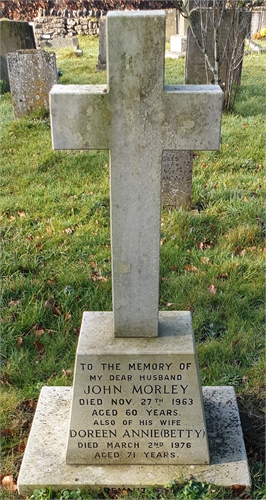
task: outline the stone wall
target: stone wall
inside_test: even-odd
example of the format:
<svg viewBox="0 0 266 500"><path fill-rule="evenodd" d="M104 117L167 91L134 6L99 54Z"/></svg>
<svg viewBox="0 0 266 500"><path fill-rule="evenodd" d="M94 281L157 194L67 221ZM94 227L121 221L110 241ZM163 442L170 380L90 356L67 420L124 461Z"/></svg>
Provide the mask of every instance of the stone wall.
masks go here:
<svg viewBox="0 0 266 500"><path fill-rule="evenodd" d="M140 0L97 0L97 2L93 0L12 0L0 0L0 18L5 18L13 20L23 20L31 22L38 14L38 9L45 9L46 15L50 15L51 9L55 9L58 10L66 8L70 10L82 10L86 9L88 11L95 8L102 10L111 10L138 9L142 10L149 9L167 9L176 8L176 0L158 0L154 1Z"/></svg>
<svg viewBox="0 0 266 500"><path fill-rule="evenodd" d="M62 16L61 10L59 15L43 16L43 12L39 12L40 15L34 20L34 30L36 45L38 48L42 46L42 42L48 41L52 39L70 37L76 36L80 34L89 35L94 35L98 34L99 28L99 19L107 13L104 11L81 12L75 11L75 16L72 11L69 12L65 9Z"/></svg>

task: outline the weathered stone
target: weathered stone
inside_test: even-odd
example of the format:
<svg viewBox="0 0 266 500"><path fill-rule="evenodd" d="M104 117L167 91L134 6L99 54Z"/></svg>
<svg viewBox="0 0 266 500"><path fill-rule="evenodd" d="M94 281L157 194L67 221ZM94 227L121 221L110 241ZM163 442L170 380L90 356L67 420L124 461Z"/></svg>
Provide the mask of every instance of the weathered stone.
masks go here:
<svg viewBox="0 0 266 500"><path fill-rule="evenodd" d="M106 70L106 17L104 17L100 19L99 26L99 44L98 63L96 67L97 71Z"/></svg>
<svg viewBox="0 0 266 500"><path fill-rule="evenodd" d="M184 16L179 13L178 18L178 34L176 34L170 37L170 51L176 53L182 53L186 51L187 39L187 33L188 25L189 25L188 21ZM190 1L190 8L192 8L192 3L194 3Z"/></svg>
<svg viewBox="0 0 266 500"><path fill-rule="evenodd" d="M169 150L167 151L163 151L162 160L162 206L165 207L169 206L177 208L190 209L191 203L192 174L193 158L193 151L177 151Z"/></svg>
<svg viewBox="0 0 266 500"><path fill-rule="evenodd" d="M64 38L60 37L61 38L54 38L43 42L42 41L40 45L42 48L46 46L46 47L57 48L66 47L70 47L74 49L78 49L79 47L79 42L77 37L68 38Z"/></svg>
<svg viewBox="0 0 266 500"><path fill-rule="evenodd" d="M61 422L69 400L68 392L55 387L42 393L49 398L50 410L54 416L52 424L55 431L51 434L58 448L51 463L48 436L51 431L41 396L18 481L20 492L29 492L36 483L32 469L38 467L38 488L48 484L58 490L59 483L70 488L92 484L119 486L161 484L193 474L202 479L214 476L210 482L217 483L217 474L226 471L219 483L242 483L244 474L245 486L250 486L241 433L232 418L238 422L233 391L215 389L210 405L209 390L205 395L209 423L215 421L216 426L210 426L212 439L215 444L210 465L201 387L190 312L158 312L161 159L163 150L210 149L219 147L222 98L220 87L164 86L164 16L161 12L149 11L142 13L110 13L107 19L108 37L108 86L55 86L51 92L51 108L53 147L60 149L110 149L112 268L114 312L94 312L84 313L77 351L71 413L68 429ZM233 474L228 473L230 466L224 460L241 461L241 475L238 476L239 462ZM223 449L223 459L216 453L222 448L221 431L224 438L230 439L230 446ZM45 464L46 480L41 468ZM218 424L220 435L214 433ZM42 435L41 443L37 432Z"/></svg>
<svg viewBox="0 0 266 500"><path fill-rule="evenodd" d="M190 312L167 312L159 313L159 337L152 339L118 339L113 337L113 312L84 313L78 344L75 371L74 389L66 461L73 464L168 464L209 464L209 455L197 360ZM85 446L88 441L97 442L97 448ZM89 431L83 432L85 420ZM159 446L149 446L154 439ZM181 451L181 442L185 443Z"/></svg>
<svg viewBox="0 0 266 500"><path fill-rule="evenodd" d="M31 113L38 108L44 108L49 109L49 93L54 84L57 82L57 73L55 53L32 49L33 50L23 50L8 54L7 59L8 68L14 115L16 119Z"/></svg>
<svg viewBox="0 0 266 500"><path fill-rule="evenodd" d="M18 479L18 486L20 494L30 496L37 489L52 486L53 490L60 490L64 488L71 490L84 487L95 488L95 486L114 488L120 487L139 488L154 486L164 486L173 482L190 481L192 476L194 481L208 483L223 487L231 487L236 484L248 493L251 489L251 481L236 399L233 387L203 387L203 398L209 442L211 460L210 465L122 465L74 465L66 464L65 453L66 443L69 430L69 416L72 397L72 387L44 387L41 393ZM153 452L160 449L153 447Z"/></svg>
<svg viewBox="0 0 266 500"><path fill-rule="evenodd" d="M112 253L113 304L114 312L114 328L116 336L140 336L155 337L158 333L159 255L161 175L162 149L219 149L222 92L219 86L164 86L164 31L165 13L160 11L141 12L112 12L108 14L109 88L103 85L91 86L56 86L51 92L51 114L53 145L54 149L109 149L111 169ZM88 120L88 108L93 118L92 122Z"/></svg>
<svg viewBox="0 0 266 500"><path fill-rule="evenodd" d="M31 27L28 22L20 21L12 21L5 19L0 19L0 52L1 66L0 71L1 79L5 81L7 86L8 91L10 87L7 64L7 54L18 50L25 49L35 49L35 42L33 32Z"/></svg>
<svg viewBox="0 0 266 500"><path fill-rule="evenodd" d="M169 42L171 36L176 34L177 30L177 14L176 9L167 9L165 10L166 16L166 27L165 34L166 42Z"/></svg>

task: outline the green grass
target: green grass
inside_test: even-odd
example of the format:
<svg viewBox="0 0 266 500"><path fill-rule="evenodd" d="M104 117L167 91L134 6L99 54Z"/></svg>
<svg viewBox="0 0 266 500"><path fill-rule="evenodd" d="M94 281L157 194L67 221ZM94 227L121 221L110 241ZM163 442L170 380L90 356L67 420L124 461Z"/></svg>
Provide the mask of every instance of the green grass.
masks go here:
<svg viewBox="0 0 266 500"><path fill-rule="evenodd" d="M10 93L0 97L1 178L2 302L1 356L2 448L2 474L12 474L16 480L37 397L43 385L71 385L76 347L82 312L86 310L112 310L109 214L109 170L107 153L100 151L82 152L52 151L49 119L43 110L25 119L13 121ZM253 492L250 498L259 499L266 498L263 484L264 340L264 280L263 276L265 236L264 204L265 190L263 171L265 160L265 104L264 81L265 55L254 55L245 57L241 88L233 111L223 115L221 149L217 152L195 153L191 210L162 210L161 236L160 310L192 310L202 384L207 385L233 385L237 394L253 481ZM78 58L68 50L57 50L57 65L63 72L59 83L106 83L106 72L95 72L98 51L97 40L84 37L79 41L84 55ZM124 498L234 498L234 493L196 484L190 483L169 488L125 493ZM166 60L166 83L183 83L184 60ZM4 498L13 498L12 494L4 492Z"/></svg>

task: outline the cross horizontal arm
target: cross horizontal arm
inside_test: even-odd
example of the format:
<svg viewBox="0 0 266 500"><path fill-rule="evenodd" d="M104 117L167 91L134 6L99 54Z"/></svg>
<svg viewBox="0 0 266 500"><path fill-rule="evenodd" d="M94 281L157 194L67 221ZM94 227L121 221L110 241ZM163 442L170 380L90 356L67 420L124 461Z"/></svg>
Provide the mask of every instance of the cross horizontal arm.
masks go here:
<svg viewBox="0 0 266 500"><path fill-rule="evenodd" d="M110 131L110 112L109 99L106 85L55 85L50 92L50 98L51 120L53 149L59 149L63 150L68 149L82 150L99 149L110 149L109 133Z"/></svg>
<svg viewBox="0 0 266 500"><path fill-rule="evenodd" d="M162 96L163 106L163 116L168 118L162 123L162 129L163 149L186 150L217 150L220 146L220 133L221 113L223 98L223 93L221 89L218 85L174 85L170 86L165 86Z"/></svg>

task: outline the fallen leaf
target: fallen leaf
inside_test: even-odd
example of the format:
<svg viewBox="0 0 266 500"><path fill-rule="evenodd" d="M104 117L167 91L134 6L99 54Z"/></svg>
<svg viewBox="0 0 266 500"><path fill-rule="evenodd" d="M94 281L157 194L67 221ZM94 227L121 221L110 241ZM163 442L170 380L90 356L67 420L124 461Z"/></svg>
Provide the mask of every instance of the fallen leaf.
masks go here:
<svg viewBox="0 0 266 500"><path fill-rule="evenodd" d="M210 264L210 259L208 257L204 256L200 258L201 263L204 264Z"/></svg>
<svg viewBox="0 0 266 500"><path fill-rule="evenodd" d="M25 451L26 445L25 443L20 443L12 450L18 453L23 453Z"/></svg>
<svg viewBox="0 0 266 500"><path fill-rule="evenodd" d="M11 300L8 304L9 309L11 307L15 307L19 305L20 304L20 300Z"/></svg>
<svg viewBox="0 0 266 500"><path fill-rule="evenodd" d="M238 245L235 249L234 251L234 255L237 255L241 253L242 249L242 247Z"/></svg>
<svg viewBox="0 0 266 500"><path fill-rule="evenodd" d="M72 370L68 369L67 370L63 369L62 370L64 378L69 378L72 374Z"/></svg>
<svg viewBox="0 0 266 500"><path fill-rule="evenodd" d="M204 250L212 248L214 246L214 242L211 240L210 241L206 241L200 242L197 243L197 247L201 250Z"/></svg>
<svg viewBox="0 0 266 500"><path fill-rule="evenodd" d="M98 281L106 282L107 280L107 278L102 276L99 276L96 278L97 280Z"/></svg>
<svg viewBox="0 0 266 500"><path fill-rule="evenodd" d="M68 235L70 235L74 233L74 229L70 227L67 228L63 231Z"/></svg>
<svg viewBox="0 0 266 500"><path fill-rule="evenodd" d="M66 313L64 318L66 322L67 321L70 320L72 316L71 313Z"/></svg>
<svg viewBox="0 0 266 500"><path fill-rule="evenodd" d="M232 344L232 349L236 349L235 348L239 341L239 339L234 339L236 340L232 341L232 343L231 346Z"/></svg>
<svg viewBox="0 0 266 500"><path fill-rule="evenodd" d="M9 429L5 429L1 430L1 437L3 437L12 436L16 434L15 430L11 428L7 428Z"/></svg>
<svg viewBox="0 0 266 500"><path fill-rule="evenodd" d="M73 329L75 334L78 336L79 336L80 330L80 328L78 327L74 327Z"/></svg>
<svg viewBox="0 0 266 500"><path fill-rule="evenodd" d="M198 272L198 268L192 265L187 265L189 266L185 266L185 269L188 271L194 272Z"/></svg>
<svg viewBox="0 0 266 500"><path fill-rule="evenodd" d="M35 348L41 353L39 354L43 354L44 353L44 349L45 349L43 344L41 342L37 341L35 341L34 344Z"/></svg>
<svg viewBox="0 0 266 500"><path fill-rule="evenodd" d="M35 335L36 337L40 337L40 336L44 335L45 331L44 329L37 329L39 330L35 330Z"/></svg>
<svg viewBox="0 0 266 500"><path fill-rule="evenodd" d="M22 344L23 340L22 337L19 336L17 339L17 347L20 348Z"/></svg>
<svg viewBox="0 0 266 500"><path fill-rule="evenodd" d="M119 489L115 489L114 488L110 489L108 493L109 493L109 497L113 500L117 499L121 492Z"/></svg>
<svg viewBox="0 0 266 500"><path fill-rule="evenodd" d="M170 271L173 272L177 272L178 271L178 267L176 266L172 266L171 268L170 266Z"/></svg>
<svg viewBox="0 0 266 500"><path fill-rule="evenodd" d="M216 279L226 279L224 280L228 279L228 273L221 273L217 275Z"/></svg>
<svg viewBox="0 0 266 500"><path fill-rule="evenodd" d="M1 482L3 487L8 490L11 491L15 492L17 490L17 486L14 481L13 476L14 475L5 475L2 479L2 481Z"/></svg>
<svg viewBox="0 0 266 500"><path fill-rule="evenodd" d="M166 307L171 307L173 304L174 303L168 302L166 305Z"/></svg>
<svg viewBox="0 0 266 500"><path fill-rule="evenodd" d="M28 408L26 409L32 411L30 412L35 412L37 404L37 402L31 399L27 400L23 402L25 408Z"/></svg>
<svg viewBox="0 0 266 500"><path fill-rule="evenodd" d="M209 289L207 289L209 293L216 294L217 288L212 284L207 288Z"/></svg>
<svg viewBox="0 0 266 500"><path fill-rule="evenodd" d="M244 485L234 484L232 487L234 494L237 494L235 495L240 496L244 491L245 493L246 487Z"/></svg>
<svg viewBox="0 0 266 500"><path fill-rule="evenodd" d="M55 306L53 299L48 299L45 303L45 307L51 310L54 315L59 316L61 315L61 313L58 307Z"/></svg>
<svg viewBox="0 0 266 500"><path fill-rule="evenodd" d="M2 378L0 379L0 383L3 385L9 385L9 376L7 372L4 372Z"/></svg>
<svg viewBox="0 0 266 500"><path fill-rule="evenodd" d="M55 279L57 278L51 278L47 280L47 283L50 284L55 284L57 280Z"/></svg>
<svg viewBox="0 0 266 500"><path fill-rule="evenodd" d="M21 217L24 217L26 215L24 211L18 211L18 215Z"/></svg>

